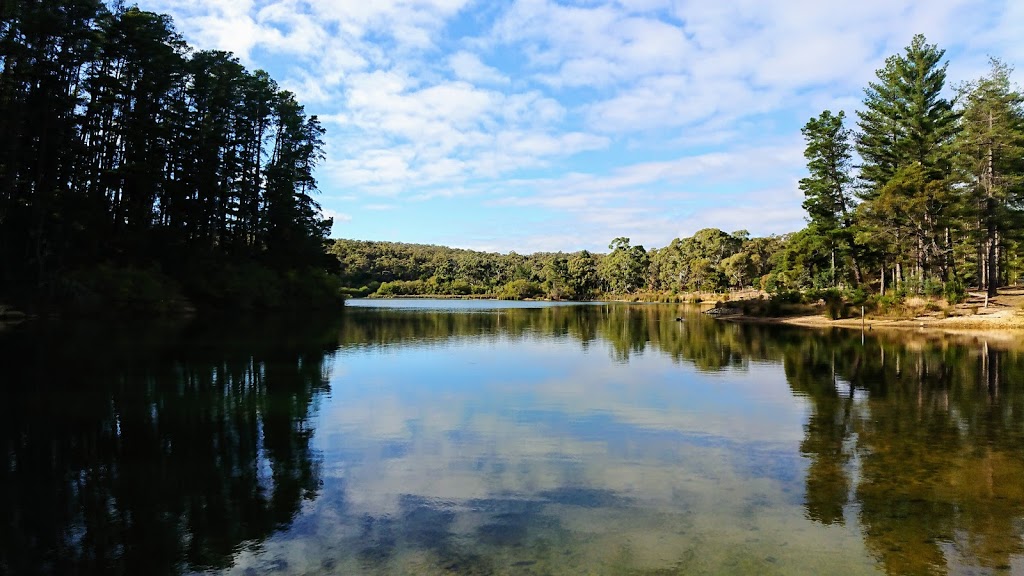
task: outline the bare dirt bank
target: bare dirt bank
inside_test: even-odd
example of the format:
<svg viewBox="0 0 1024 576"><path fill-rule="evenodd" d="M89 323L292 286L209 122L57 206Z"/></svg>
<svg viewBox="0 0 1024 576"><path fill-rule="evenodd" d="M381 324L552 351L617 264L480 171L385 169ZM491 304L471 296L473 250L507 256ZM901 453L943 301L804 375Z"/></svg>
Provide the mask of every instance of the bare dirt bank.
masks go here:
<svg viewBox="0 0 1024 576"><path fill-rule="evenodd" d="M776 318L736 315L723 319L733 321L784 324L816 328L841 328L873 330L913 330L968 335L982 335L992 339L1018 342L1024 347L1024 288L1002 289L999 295L988 300L986 308L984 296L973 296L967 301L954 307L945 313L921 311L918 315L902 318L879 317L868 315L863 320L859 317L833 320L826 317L823 310Z"/></svg>

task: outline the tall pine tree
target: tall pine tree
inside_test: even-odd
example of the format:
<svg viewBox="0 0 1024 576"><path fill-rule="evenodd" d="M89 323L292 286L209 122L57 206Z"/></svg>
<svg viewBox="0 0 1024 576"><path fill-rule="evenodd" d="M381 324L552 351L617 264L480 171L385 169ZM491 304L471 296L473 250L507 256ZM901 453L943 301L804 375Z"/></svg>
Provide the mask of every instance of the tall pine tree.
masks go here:
<svg viewBox="0 0 1024 576"><path fill-rule="evenodd" d="M892 245L895 251L911 251L918 286L938 268L944 280L949 278L952 260L950 230L953 225L948 209L956 200L952 193L950 180L953 157L952 143L958 129L958 116L949 100L943 98L947 64L942 62L944 51L926 41L924 35L916 35L903 54L890 57L866 90L863 111L858 111L860 133L855 146L863 161L860 174L862 199L866 200L865 213L873 215L877 225L894 222L907 229L900 240ZM898 252L889 256L898 263L908 259Z"/></svg>
<svg viewBox="0 0 1024 576"><path fill-rule="evenodd" d="M809 216L809 231L824 238L830 249L831 271L831 285L836 286L837 252L842 252L852 255L852 237L851 233L853 201L850 190L852 179L850 172L852 162L851 131L844 126L845 113L841 111L836 115L826 109L816 118L811 118L801 130L807 144L804 155L808 162L809 176L800 180L799 185L805 196L803 206ZM854 257L853 267L858 284L860 274Z"/></svg>
<svg viewBox="0 0 1024 576"><path fill-rule="evenodd" d="M978 282L992 297L1003 282L1001 271L1001 252L1009 239L1018 239L1024 220L1024 97L1010 82L1011 67L993 58L989 74L975 81L964 85L961 90L963 104L962 131L958 139L959 163L972 194L972 205L976 208L978 232Z"/></svg>

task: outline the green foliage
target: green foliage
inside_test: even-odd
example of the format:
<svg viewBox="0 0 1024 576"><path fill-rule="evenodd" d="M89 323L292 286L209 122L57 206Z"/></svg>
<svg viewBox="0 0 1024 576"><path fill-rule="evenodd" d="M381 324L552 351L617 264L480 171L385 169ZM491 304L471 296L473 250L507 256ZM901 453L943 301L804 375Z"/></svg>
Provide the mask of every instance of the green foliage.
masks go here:
<svg viewBox="0 0 1024 576"><path fill-rule="evenodd" d="M152 274L127 272L158 269L196 303L216 302L219 308L263 306L279 295L282 306L293 306L290 295L315 296L329 284L309 269L327 270L335 261L324 256L324 243L332 223L321 215L313 172L321 156L323 130L315 116L307 116L292 94L281 90L264 71L249 72L228 52L190 50L168 17L117 2L109 9L96 0L56 0L49 2L21 2L3 10L0 86L0 257L0 295L54 306L70 294L61 287L76 286L116 306L127 297L117 286L131 286L142 295L151 291L142 280ZM190 278L200 261L208 279ZM256 288L242 285L248 278L260 283ZM228 269L243 277L227 278Z"/></svg>
<svg viewBox="0 0 1024 576"><path fill-rule="evenodd" d="M960 98L963 103L961 125L963 129L957 141L957 165L966 184L971 210L966 214L977 219L978 226L973 239L980 247L979 284L987 288L989 295L995 295L997 287L1009 281L1006 272L1011 262L1001 259L1000 248L1006 249L1007 240L1020 239L1024 221L1024 96L1010 81L1011 68L993 58L989 74L960 88Z"/></svg>
<svg viewBox="0 0 1024 576"><path fill-rule="evenodd" d="M586 250L573 254L566 263L566 282L568 289L568 296L573 299L580 300L590 300L598 289L601 282L599 277L595 258Z"/></svg>
<svg viewBox="0 0 1024 576"><path fill-rule="evenodd" d="M882 252L884 261L913 260L915 269L925 276L937 273L946 280L951 273L951 230L955 227L958 201L957 192L953 185L953 143L960 128L959 115L942 95L945 84L947 63L942 63L944 51L926 42L923 36L917 34L902 55L891 56L877 73L877 81L869 83L863 110L858 112L860 132L857 136L856 148L863 161L860 171L862 205L859 212L862 217L861 227L871 232L877 249Z"/></svg>
<svg viewBox="0 0 1024 576"><path fill-rule="evenodd" d="M895 292L891 292L882 296L878 296L868 300L868 304L872 306L874 309L883 314L892 314L901 313L905 308L905 295Z"/></svg>
<svg viewBox="0 0 1024 576"><path fill-rule="evenodd" d="M869 296L862 287L856 287L846 290L844 293L844 299L852 305L858 307L862 306L866 304Z"/></svg>
<svg viewBox="0 0 1024 576"><path fill-rule="evenodd" d="M187 311L190 306L177 283L156 269L120 268L106 263L71 275L62 281L66 297L61 299L77 311L108 314L124 314L149 313L166 314Z"/></svg>
<svg viewBox="0 0 1024 576"><path fill-rule="evenodd" d="M373 291L366 285L357 288L349 287L342 287L339 292L346 297L357 298L363 298L369 296Z"/></svg>
<svg viewBox="0 0 1024 576"><path fill-rule="evenodd" d="M650 268L648 275L650 288L668 291L722 291L732 288L743 288L757 284L759 279L772 269L772 257L785 241L779 237L751 238L746 231L739 231L729 234L717 229L701 229L691 237L673 240L667 247L649 252Z"/></svg>
<svg viewBox="0 0 1024 576"><path fill-rule="evenodd" d="M825 312L828 318L835 320L841 319L847 317L847 307L842 293L837 289L827 289L821 294L821 298L825 303Z"/></svg>
<svg viewBox="0 0 1024 576"><path fill-rule="evenodd" d="M498 297L505 300L519 300L543 297L544 291L540 284L523 279L518 279L510 282L501 288Z"/></svg>
<svg viewBox="0 0 1024 576"><path fill-rule="evenodd" d="M849 173L852 161L852 155L850 142L851 131L843 126L845 115L841 110L836 116L826 109L819 117L810 119L801 130L807 143L804 154L808 161L809 176L799 180L799 186L806 196L803 205L810 218L811 224L826 235L832 235L849 225L848 214L852 199L848 189L853 180Z"/></svg>
<svg viewBox="0 0 1024 576"><path fill-rule="evenodd" d="M602 260L600 270L609 292L619 294L628 294L644 288L646 273L651 260L642 245L630 246L630 238L620 237L613 240L609 246L611 253Z"/></svg>
<svg viewBox="0 0 1024 576"><path fill-rule="evenodd" d="M943 296L949 304L958 304L964 302L967 298L967 290L963 282L959 278L955 278L943 286Z"/></svg>
<svg viewBox="0 0 1024 576"><path fill-rule="evenodd" d="M311 268L281 271L261 264L250 262L242 262L192 267L185 290L198 307L214 310L239 310L243 311L281 309L329 308L341 305L343 293L337 277L319 269Z"/></svg>
<svg viewBox="0 0 1024 576"><path fill-rule="evenodd" d="M841 111L837 116L826 110L819 117L810 119L801 131L806 141L805 156L808 160L809 176L800 180L799 185L805 196L803 206L810 216L806 233L828 258L818 259L808 263L813 267L809 272L816 287L833 287L850 276L857 266L858 247L854 242L853 199L849 188L853 180L849 172L852 161L850 140L852 132L843 125L845 114Z"/></svg>

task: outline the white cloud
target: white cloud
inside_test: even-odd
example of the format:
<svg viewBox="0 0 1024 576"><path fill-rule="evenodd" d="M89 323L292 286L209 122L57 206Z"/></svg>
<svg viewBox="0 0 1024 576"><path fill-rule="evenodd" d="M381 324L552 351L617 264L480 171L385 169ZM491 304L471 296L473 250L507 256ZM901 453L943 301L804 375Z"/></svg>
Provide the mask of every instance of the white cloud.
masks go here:
<svg viewBox="0 0 1024 576"><path fill-rule="evenodd" d="M951 84L985 72L987 54L1002 56L1012 65L1023 59L1024 3L959 0L762 1L646 0L515 0L507 4L460 0L374 0L366 3L329 0L148 0L143 7L171 13L185 37L197 47L233 50L250 67L266 67L284 88L294 91L327 128L327 158L318 174L326 205L340 209L357 197L374 206L416 200L418 210L436 212L418 222L423 241L434 242L458 229L479 245L557 248L552 241L602 249L612 231L651 243L706 224L771 232L802 224L795 182L804 168L799 126L825 108L853 111L861 104L862 88L887 56L900 51L918 31L949 51ZM530 220L509 223L509 230L467 231L434 204L457 197L469 214L501 207ZM387 229L361 214L356 220L337 219L354 232L381 238Z"/></svg>
<svg viewBox="0 0 1024 576"><path fill-rule="evenodd" d="M496 69L483 63L477 55L464 51L460 51L449 56L448 63L457 78L468 82L490 84L506 84L510 82L509 78Z"/></svg>
<svg viewBox="0 0 1024 576"><path fill-rule="evenodd" d="M349 222L352 220L352 216L347 214L341 213L331 209L324 208L322 211L324 217L331 218L333 219L335 224L338 224L344 222Z"/></svg>

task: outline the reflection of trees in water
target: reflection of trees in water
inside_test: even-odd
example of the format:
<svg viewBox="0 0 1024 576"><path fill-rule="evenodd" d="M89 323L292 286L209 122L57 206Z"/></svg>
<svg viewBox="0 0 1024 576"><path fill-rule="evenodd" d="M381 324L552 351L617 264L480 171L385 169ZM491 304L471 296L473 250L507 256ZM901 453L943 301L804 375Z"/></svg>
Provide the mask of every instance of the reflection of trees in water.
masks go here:
<svg viewBox="0 0 1024 576"><path fill-rule="evenodd" d="M785 350L785 367L793 391L807 396L813 407L801 449L812 460L808 471L806 504L808 516L823 523L843 523L843 510L852 495L868 548L892 574L945 572L948 563L1009 570L1011 556L1024 553L1020 521L1024 514L1024 460L1020 457L1024 444L1024 358L1019 353L995 350L981 343L971 347L938 343L869 341L862 346L858 338L845 335L802 339ZM866 401L854 400L854 389L865 392ZM852 460L856 459L859 479L852 476Z"/></svg>
<svg viewBox="0 0 1024 576"><path fill-rule="evenodd" d="M450 338L483 336L495 338L570 337L588 347L599 338L610 345L613 357L618 361L627 362L632 355L652 350L670 355L674 360L690 362L705 370L745 366L748 360L778 358L761 334L767 327L724 324L690 311L683 321L676 321L681 309L671 306L614 304L606 306L563 306L529 309L505 309L454 313L442 311L416 310L418 311L347 308L340 339L342 346L383 345L414 342L429 343L443 342Z"/></svg>
<svg viewBox="0 0 1024 576"><path fill-rule="evenodd" d="M843 331L817 332L787 327L727 324L690 313L677 323L680 307L613 305L456 314L425 312L375 312L345 323L341 333L342 345L381 344L412 340L427 342L472 335L519 338L567 335L589 345L599 338L609 344L613 358L621 362L649 349L704 370L747 367L753 360L782 362L793 393L807 398L812 408L800 450L810 460L806 479L805 506L808 517L824 524L843 524L847 513L856 513L868 548L892 574L944 572L947 562L1005 570L1012 555L1023 553L1021 519L1024 515L1024 363L1024 354L993 349L978 342L960 345L909 334L873 335L862 344L860 333Z"/></svg>
<svg viewBox="0 0 1024 576"><path fill-rule="evenodd" d="M705 370L746 367L757 361L782 362L793 393L805 397L812 408L800 450L809 460L804 501L808 517L823 524L839 524L855 513L868 548L892 574L942 571L947 560L992 569L1006 568L1012 555L1023 553L1020 519L1024 516L1024 356L1015 352L878 336L862 344L858 334L725 324L669 306L612 305L460 313L347 310L340 329L259 324L230 331L201 329L137 333L7 332L0 339L3 385L0 389L0 442L6 458L0 469L0 572L133 573L226 566L240 547L254 545L290 522L319 486L318 464L310 448L309 405L326 386L324 359L333 347L442 342L454 337L517 339L567 337L587 346L606 343L614 360L628 361L634 354L656 352ZM481 528L480 539L516 540L519 527L494 521ZM384 544L390 542L387 530L380 528Z"/></svg>
<svg viewBox="0 0 1024 576"><path fill-rule="evenodd" d="M0 409L0 436L7 462L0 469L0 530L0 573L154 573L227 566L240 545L259 541L291 521L305 498L312 498L319 484L317 459L308 446L312 433L308 420L311 400L327 387L324 358L335 342L331 330L262 324L233 331L196 329L117 333L50 331L8 334L0 344L4 378Z"/></svg>

